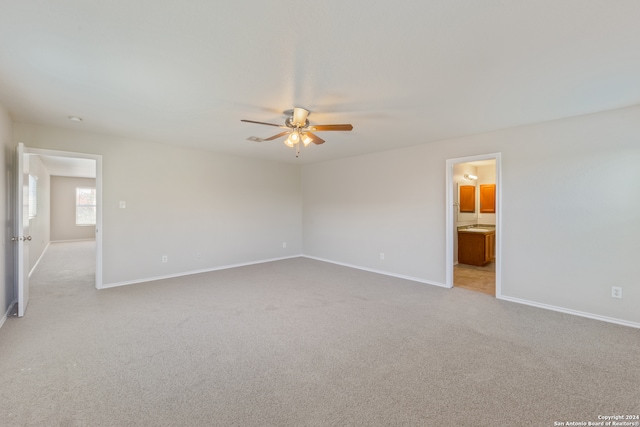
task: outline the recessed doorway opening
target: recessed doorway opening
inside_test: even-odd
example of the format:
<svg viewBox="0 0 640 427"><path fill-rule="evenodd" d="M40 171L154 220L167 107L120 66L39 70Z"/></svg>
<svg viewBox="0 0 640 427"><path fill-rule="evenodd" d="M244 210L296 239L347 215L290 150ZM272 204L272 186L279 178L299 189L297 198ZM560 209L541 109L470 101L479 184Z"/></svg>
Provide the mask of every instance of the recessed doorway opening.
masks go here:
<svg viewBox="0 0 640 427"><path fill-rule="evenodd" d="M500 250L501 224L500 210L501 195L500 153L467 157L447 160L447 232L446 283L448 287L459 287L476 291L498 297L501 295L500 276L501 254Z"/></svg>
<svg viewBox="0 0 640 427"><path fill-rule="evenodd" d="M25 147L23 143L18 143L16 150L16 161L15 180L13 184L12 203L14 210L14 234L11 241L16 242L13 261L15 294L17 298L17 316L24 317L29 299L29 277L34 271L50 243L51 211L51 179L57 167L71 163L81 169L89 165L95 189L95 222L94 230L95 240L95 287L99 289L102 285L102 209L101 199L102 189L102 156L96 155ZM29 253L32 241L35 253ZM38 193L45 198L38 202ZM53 160L45 166L45 159Z"/></svg>

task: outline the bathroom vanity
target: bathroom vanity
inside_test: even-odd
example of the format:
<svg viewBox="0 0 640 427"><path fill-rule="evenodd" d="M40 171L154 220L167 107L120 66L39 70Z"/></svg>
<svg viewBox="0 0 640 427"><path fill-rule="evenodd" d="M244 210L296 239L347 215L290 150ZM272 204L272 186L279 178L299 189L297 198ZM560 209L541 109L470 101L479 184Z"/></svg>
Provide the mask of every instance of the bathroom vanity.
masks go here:
<svg viewBox="0 0 640 427"><path fill-rule="evenodd" d="M495 256L495 228L473 227L463 228L458 229L458 262L464 264L482 266L492 261Z"/></svg>

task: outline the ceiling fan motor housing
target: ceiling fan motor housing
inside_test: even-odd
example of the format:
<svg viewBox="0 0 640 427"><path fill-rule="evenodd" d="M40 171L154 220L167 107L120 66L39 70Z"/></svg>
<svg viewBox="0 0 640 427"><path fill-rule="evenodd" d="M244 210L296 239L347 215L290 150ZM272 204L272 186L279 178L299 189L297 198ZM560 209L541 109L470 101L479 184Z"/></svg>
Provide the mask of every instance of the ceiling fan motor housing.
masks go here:
<svg viewBox="0 0 640 427"><path fill-rule="evenodd" d="M296 125L294 122L294 116L289 116L291 117L287 117L285 121L285 125L290 128L307 128L309 125L309 120L307 119L306 118L304 124L300 125L301 124Z"/></svg>

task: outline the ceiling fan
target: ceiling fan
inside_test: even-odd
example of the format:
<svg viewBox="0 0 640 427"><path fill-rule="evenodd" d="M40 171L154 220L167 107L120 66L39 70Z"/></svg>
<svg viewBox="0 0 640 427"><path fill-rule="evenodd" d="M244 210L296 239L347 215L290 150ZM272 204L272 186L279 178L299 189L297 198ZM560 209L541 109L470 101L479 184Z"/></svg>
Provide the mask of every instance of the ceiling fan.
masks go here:
<svg viewBox="0 0 640 427"><path fill-rule="evenodd" d="M255 121L242 119L242 122L252 123L278 127L286 130L280 133L267 138L260 138L253 136L246 139L257 142L271 141L287 135L287 139L284 141L285 145L296 149L296 157L299 156L301 142L306 147L312 142L318 145L326 141L311 132L326 131L351 131L354 127L350 124L310 125L308 118L309 111L300 107L296 107L292 110L284 112L289 115L286 119L284 125L275 124Z"/></svg>

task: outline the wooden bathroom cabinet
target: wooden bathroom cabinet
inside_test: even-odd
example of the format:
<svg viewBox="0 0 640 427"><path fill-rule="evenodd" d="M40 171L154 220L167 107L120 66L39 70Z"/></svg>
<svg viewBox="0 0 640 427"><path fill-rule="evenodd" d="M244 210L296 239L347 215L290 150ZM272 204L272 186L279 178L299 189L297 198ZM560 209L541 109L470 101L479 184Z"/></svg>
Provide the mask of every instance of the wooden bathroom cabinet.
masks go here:
<svg viewBox="0 0 640 427"><path fill-rule="evenodd" d="M495 198L496 184L483 184L479 186L480 200L480 213L495 213Z"/></svg>
<svg viewBox="0 0 640 427"><path fill-rule="evenodd" d="M461 213L471 213L475 212L475 207L476 203L475 201L476 187L474 186L464 185L460 186L459 195L459 208Z"/></svg>
<svg viewBox="0 0 640 427"><path fill-rule="evenodd" d="M495 256L495 230L488 230L484 232L472 231L467 231L463 229L458 231L458 262L464 264L482 266L492 261Z"/></svg>

